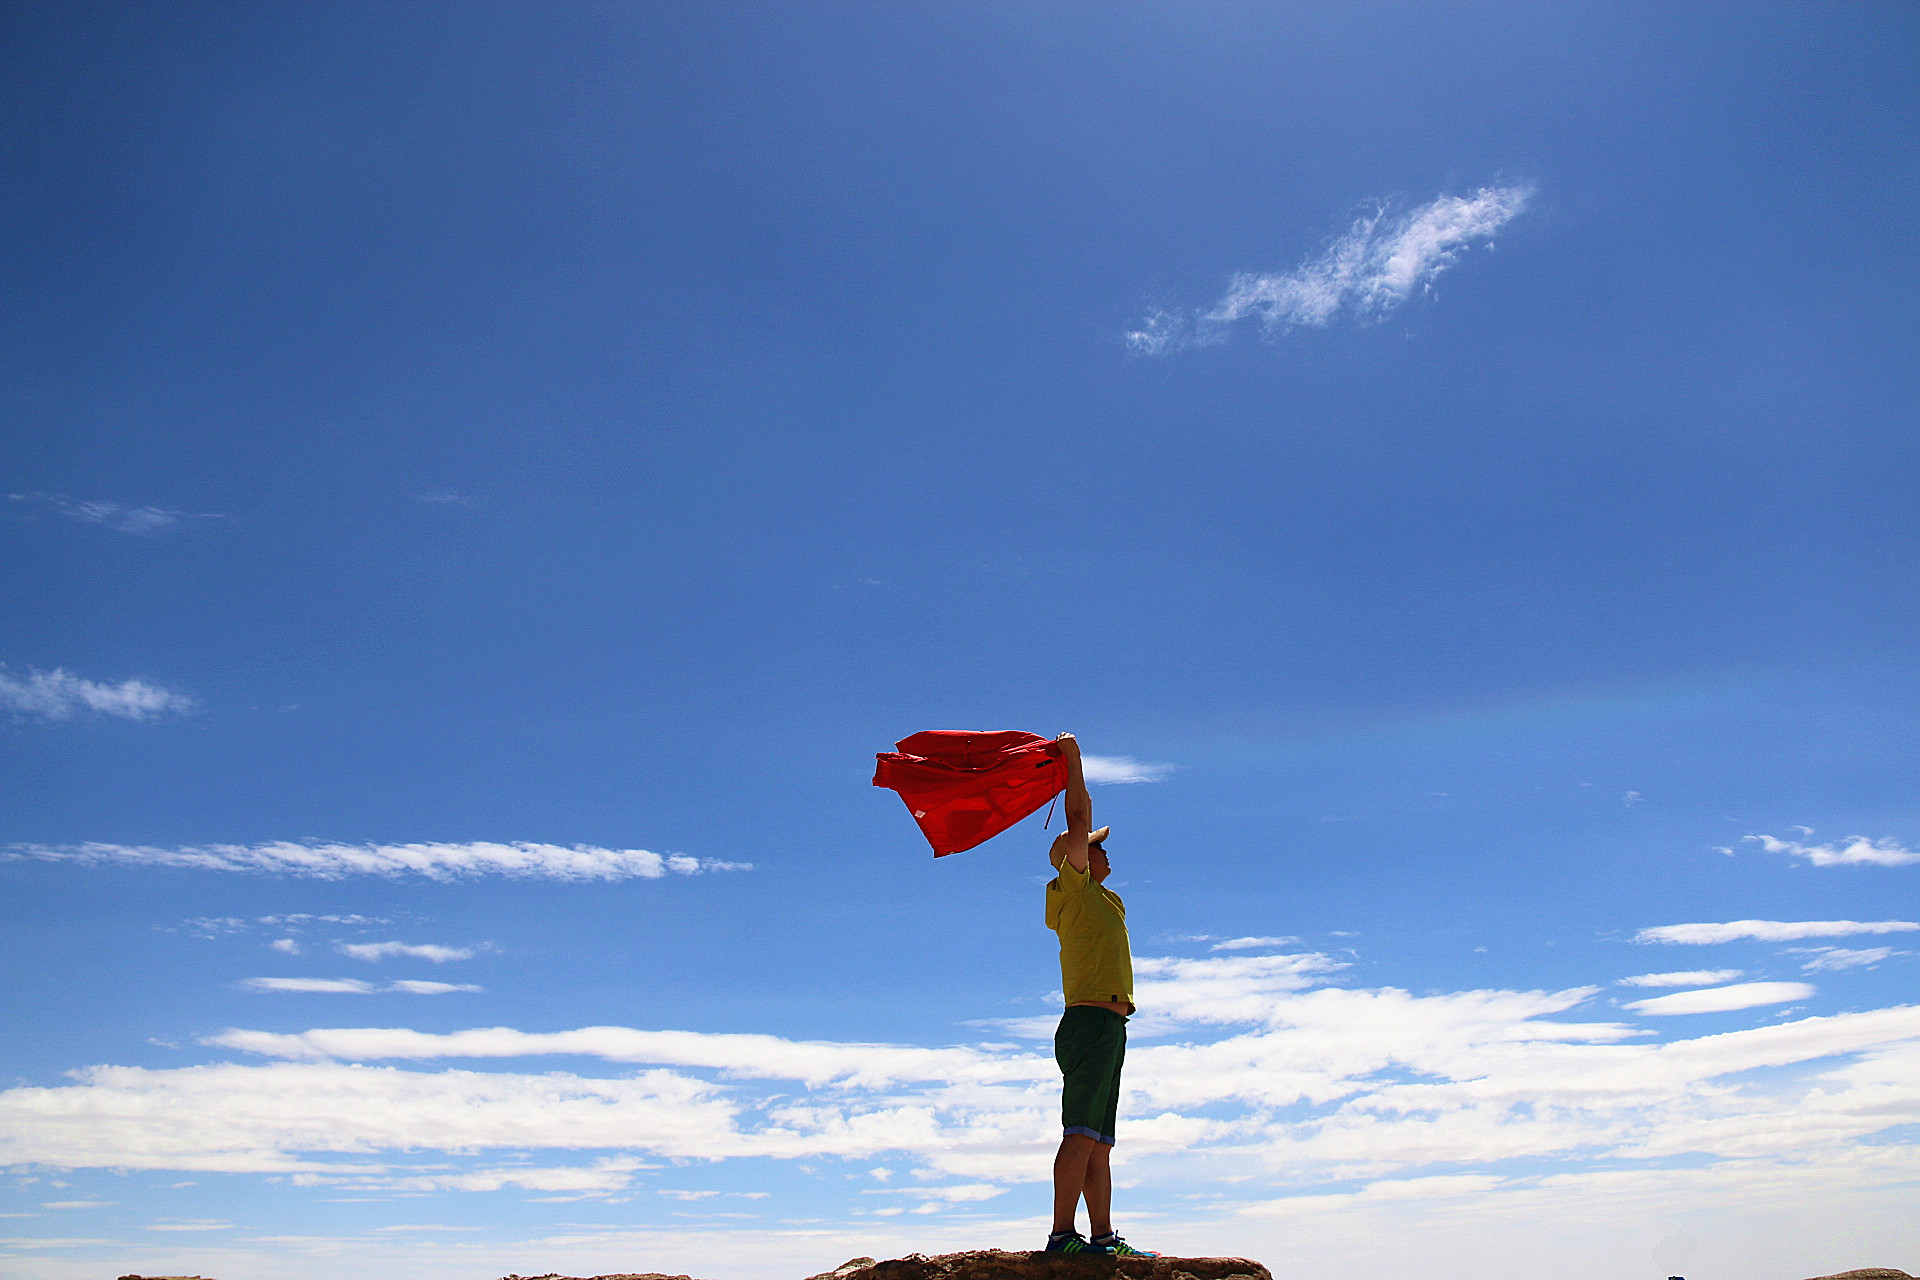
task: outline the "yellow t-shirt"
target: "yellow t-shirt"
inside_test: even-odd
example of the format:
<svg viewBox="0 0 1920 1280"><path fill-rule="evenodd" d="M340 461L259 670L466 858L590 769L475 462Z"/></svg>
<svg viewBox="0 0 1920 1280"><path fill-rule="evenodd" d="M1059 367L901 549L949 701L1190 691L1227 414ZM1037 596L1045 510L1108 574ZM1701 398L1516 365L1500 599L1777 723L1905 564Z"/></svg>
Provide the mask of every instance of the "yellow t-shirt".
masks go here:
<svg viewBox="0 0 1920 1280"><path fill-rule="evenodd" d="M1119 896L1093 881L1088 871L1077 871L1066 861L1061 862L1056 878L1046 886L1046 925L1058 934L1063 988L1067 1005L1087 1001L1132 1003L1132 968L1124 905Z"/></svg>

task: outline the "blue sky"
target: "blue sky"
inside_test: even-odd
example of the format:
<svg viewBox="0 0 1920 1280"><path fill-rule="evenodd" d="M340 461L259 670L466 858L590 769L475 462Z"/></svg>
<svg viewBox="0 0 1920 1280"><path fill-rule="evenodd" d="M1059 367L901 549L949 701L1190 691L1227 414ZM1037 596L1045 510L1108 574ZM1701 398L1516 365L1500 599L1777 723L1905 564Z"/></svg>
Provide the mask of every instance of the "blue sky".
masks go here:
<svg viewBox="0 0 1920 1280"><path fill-rule="evenodd" d="M662 1269L727 1280L805 1276L855 1256L1038 1242L1056 1123L1047 1027L1058 995L1039 820L936 864L894 796L868 786L873 753L920 728L1072 729L1105 765L1094 799L1130 909L1142 989L1117 1169L1122 1229L1146 1246L1337 1278L1415 1263L1445 1279L1551 1265L1567 1276L1791 1277L1919 1260L1920 1045L1914 476L1920 16L1877 3L818 5L19 3L7 15L0 735L4 765L0 1278L162 1271L320 1280Z"/></svg>

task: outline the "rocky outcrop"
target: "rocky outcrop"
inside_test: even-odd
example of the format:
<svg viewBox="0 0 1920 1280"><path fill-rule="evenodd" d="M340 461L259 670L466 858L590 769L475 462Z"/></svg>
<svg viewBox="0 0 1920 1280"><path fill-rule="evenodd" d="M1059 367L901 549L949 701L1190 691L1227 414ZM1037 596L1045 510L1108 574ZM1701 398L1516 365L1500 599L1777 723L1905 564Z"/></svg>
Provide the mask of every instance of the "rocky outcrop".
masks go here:
<svg viewBox="0 0 1920 1280"><path fill-rule="evenodd" d="M1109 1276L1116 1280L1273 1280L1266 1268L1258 1263L1236 1258L1164 1258L1069 1255L988 1250L933 1256L915 1255L884 1261L860 1258L808 1280L1106 1280Z"/></svg>
<svg viewBox="0 0 1920 1280"><path fill-rule="evenodd" d="M1915 1280L1905 1272L1888 1268L1864 1268L1839 1273L1829 1276L1813 1278L1815 1280Z"/></svg>

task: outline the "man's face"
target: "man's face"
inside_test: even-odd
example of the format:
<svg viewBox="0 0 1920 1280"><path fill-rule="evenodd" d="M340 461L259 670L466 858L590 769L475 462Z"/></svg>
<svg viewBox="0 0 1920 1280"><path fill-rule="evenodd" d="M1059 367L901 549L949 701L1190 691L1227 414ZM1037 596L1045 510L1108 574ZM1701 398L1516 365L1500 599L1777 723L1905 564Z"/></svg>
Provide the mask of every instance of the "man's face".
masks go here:
<svg viewBox="0 0 1920 1280"><path fill-rule="evenodd" d="M1096 883L1103 882L1109 875L1111 870L1107 853L1101 845L1089 845L1089 869L1092 880Z"/></svg>

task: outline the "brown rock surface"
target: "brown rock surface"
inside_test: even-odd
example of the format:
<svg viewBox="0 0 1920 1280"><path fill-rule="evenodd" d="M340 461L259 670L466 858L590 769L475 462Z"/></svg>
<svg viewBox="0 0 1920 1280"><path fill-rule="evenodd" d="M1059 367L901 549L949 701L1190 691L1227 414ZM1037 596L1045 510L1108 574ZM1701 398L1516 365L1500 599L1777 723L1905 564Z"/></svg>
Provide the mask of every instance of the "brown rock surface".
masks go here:
<svg viewBox="0 0 1920 1280"><path fill-rule="evenodd" d="M884 1261L858 1259L808 1280L1104 1280L1108 1277L1127 1280L1273 1280L1266 1268L1258 1263L1236 1258L1162 1258L1071 1255L986 1250L934 1256L915 1255Z"/></svg>
<svg viewBox="0 0 1920 1280"><path fill-rule="evenodd" d="M1814 1278L1814 1280L1914 1280L1906 1272L1888 1268L1864 1268L1839 1273L1829 1276Z"/></svg>

